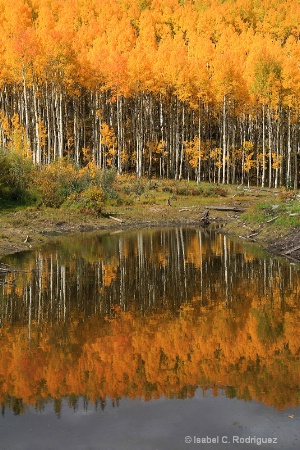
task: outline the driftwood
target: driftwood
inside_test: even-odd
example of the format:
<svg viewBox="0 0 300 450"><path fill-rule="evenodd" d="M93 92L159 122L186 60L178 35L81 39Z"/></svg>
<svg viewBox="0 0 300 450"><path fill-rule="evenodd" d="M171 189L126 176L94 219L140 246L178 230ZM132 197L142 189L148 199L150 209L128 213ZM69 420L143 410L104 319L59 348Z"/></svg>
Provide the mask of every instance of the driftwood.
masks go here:
<svg viewBox="0 0 300 450"><path fill-rule="evenodd" d="M254 233L244 236L243 235L239 235L239 238L245 239L249 239L254 242L255 240L252 238L258 235L260 233L258 232L254 232Z"/></svg>
<svg viewBox="0 0 300 450"><path fill-rule="evenodd" d="M114 217L110 215L109 214L109 218L116 221L120 223L124 223L125 222L121 219Z"/></svg>
<svg viewBox="0 0 300 450"><path fill-rule="evenodd" d="M251 238L258 235L260 232L258 231L259 232L255 232L247 236L249 238Z"/></svg>
<svg viewBox="0 0 300 450"><path fill-rule="evenodd" d="M299 246L293 247L293 248L288 250L283 253L286 255L288 255L294 252L295 251L300 250L300 245L297 245Z"/></svg>
<svg viewBox="0 0 300 450"><path fill-rule="evenodd" d="M266 223L270 223L276 220L279 216L277 216L273 218L266 221Z"/></svg>
<svg viewBox="0 0 300 450"><path fill-rule="evenodd" d="M227 211L244 212L245 210L245 208L234 207L226 206L207 206L206 209L221 211Z"/></svg>

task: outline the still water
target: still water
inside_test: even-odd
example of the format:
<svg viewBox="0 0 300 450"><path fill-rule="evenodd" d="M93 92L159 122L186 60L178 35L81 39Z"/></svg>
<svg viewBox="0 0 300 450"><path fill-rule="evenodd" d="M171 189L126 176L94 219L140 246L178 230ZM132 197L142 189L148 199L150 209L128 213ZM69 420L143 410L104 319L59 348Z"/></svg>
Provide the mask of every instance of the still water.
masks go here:
<svg viewBox="0 0 300 450"><path fill-rule="evenodd" d="M106 234L85 234L53 241L39 250L6 257L0 262L15 270L0 276L0 403L3 409L0 424L0 450L164 450L200 448L205 449L300 449L300 406L300 266L272 256L255 247L250 246L217 233L213 229L187 228L157 229Z"/></svg>

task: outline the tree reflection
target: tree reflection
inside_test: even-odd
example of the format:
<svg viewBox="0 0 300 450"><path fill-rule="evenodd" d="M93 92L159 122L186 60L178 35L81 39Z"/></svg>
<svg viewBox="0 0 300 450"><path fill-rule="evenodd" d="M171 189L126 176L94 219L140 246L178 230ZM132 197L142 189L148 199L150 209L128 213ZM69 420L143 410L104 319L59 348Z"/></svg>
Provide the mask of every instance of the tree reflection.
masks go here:
<svg viewBox="0 0 300 450"><path fill-rule="evenodd" d="M46 247L43 252L33 252L7 258L6 263L27 271L19 273L15 283L4 284L0 299L2 327L0 331L0 399L3 415L6 407L18 414L25 412L25 405L33 405L39 410L43 410L45 403L51 400L57 417L61 415L61 399L67 397L69 407L75 411L80 397L84 397L85 409L90 401L104 409L108 397L116 407L122 397L147 399L163 397L180 398L192 397L200 385L204 393L210 388L213 394L248 400L254 399L279 408L299 405L299 369L300 339L298 331L299 317L299 274L296 267L267 256L258 257L253 250L209 230L204 234L197 228L157 230L91 237L83 236L81 242L66 239L59 244Z"/></svg>

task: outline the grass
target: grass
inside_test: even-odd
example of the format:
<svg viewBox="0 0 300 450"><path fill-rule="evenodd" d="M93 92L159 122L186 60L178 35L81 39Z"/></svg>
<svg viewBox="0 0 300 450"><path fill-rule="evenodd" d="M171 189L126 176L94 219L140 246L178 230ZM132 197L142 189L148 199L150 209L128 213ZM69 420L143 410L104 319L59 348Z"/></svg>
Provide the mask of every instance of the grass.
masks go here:
<svg viewBox="0 0 300 450"><path fill-rule="evenodd" d="M0 223L2 238L0 245L0 256L13 250L12 246L19 250L30 248L23 242L28 234L32 247L46 241L45 235L53 233L73 233L81 231L143 226L159 226L163 224L183 224L194 223L200 220L206 206L233 206L246 209L245 213L241 215L234 212L211 211L211 218L229 223L228 230L229 234L246 236L252 234L254 230L259 230L258 239L267 240L271 234L282 235L294 227L300 226L300 205L297 193L279 193L273 189L266 190L258 188L247 189L241 186L228 186L173 180L150 180L146 178L138 179L134 176L123 175L117 176L112 184L107 183L102 205L100 191L88 187L80 193L71 194L59 208L47 207L41 204L22 205L11 201L0 205ZM110 216L121 218L122 222L114 221Z"/></svg>
<svg viewBox="0 0 300 450"><path fill-rule="evenodd" d="M241 216L241 219L249 223L258 224L267 222L268 220L272 220L279 212L281 208L279 205L274 205L274 202L270 201L264 202L259 201L251 207L250 207L248 211Z"/></svg>
<svg viewBox="0 0 300 450"><path fill-rule="evenodd" d="M232 191L231 187L223 187L205 183L198 184L194 182L167 180L150 180L147 178L138 179L133 176L124 175L116 177L115 182L105 192L105 200L103 200L103 211L108 208L113 207L130 207L144 205L169 205L173 206L182 203L189 203L189 199L197 199L197 202L207 202L206 198L214 199L225 198L229 196ZM81 209L82 202L82 198L87 190L78 195L72 195L66 199L61 208ZM90 212L92 214L99 210L99 206L94 208L92 201L89 204L90 208L85 208L86 213Z"/></svg>
<svg viewBox="0 0 300 450"><path fill-rule="evenodd" d="M294 197L293 199L284 199L278 198L278 201L275 202L271 200L262 202L260 201L254 204L246 213L242 215L241 219L250 224L262 224L275 222L279 226L288 228L293 227L300 226L300 203L298 198Z"/></svg>

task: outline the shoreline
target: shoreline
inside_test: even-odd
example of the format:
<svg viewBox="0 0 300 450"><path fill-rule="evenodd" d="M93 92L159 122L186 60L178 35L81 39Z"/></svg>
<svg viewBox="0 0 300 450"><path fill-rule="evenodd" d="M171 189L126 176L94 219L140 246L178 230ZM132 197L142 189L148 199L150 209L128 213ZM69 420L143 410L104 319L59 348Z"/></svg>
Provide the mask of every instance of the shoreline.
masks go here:
<svg viewBox="0 0 300 450"><path fill-rule="evenodd" d="M0 243L0 260L7 255L36 248L45 244L52 238L67 235L74 235L86 232L107 232L125 229L150 228L166 226L199 225L201 224L199 207L195 207L179 212L173 208L170 215L170 208L166 206L144 206L140 209L138 217L135 211L132 217L129 207L127 213L119 210L122 208L115 208L116 211L110 212L98 218L94 216L75 212L70 212L63 210L27 210L2 213L1 233L2 237ZM216 222L216 217L211 220Z"/></svg>
<svg viewBox="0 0 300 450"><path fill-rule="evenodd" d="M37 248L45 244L52 238L59 236L80 234L84 232L111 231L126 229L149 228L167 226L178 226L203 225L201 218L205 210L205 205L197 204L188 206L178 205L174 206L162 205L141 205L137 207L118 207L112 208L103 216L98 217L64 209L34 209L30 208L16 211L2 211L0 217L1 225L0 260L7 255ZM266 224L258 230L241 220L241 210L236 210L237 206L235 202L227 202L225 208L219 200L220 207L212 207L209 219L211 223L225 223L222 232L226 235L243 239L247 242L255 243L275 255L282 256L296 262L300 262L300 230L298 229L276 231Z"/></svg>

